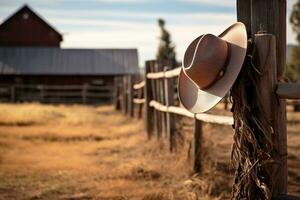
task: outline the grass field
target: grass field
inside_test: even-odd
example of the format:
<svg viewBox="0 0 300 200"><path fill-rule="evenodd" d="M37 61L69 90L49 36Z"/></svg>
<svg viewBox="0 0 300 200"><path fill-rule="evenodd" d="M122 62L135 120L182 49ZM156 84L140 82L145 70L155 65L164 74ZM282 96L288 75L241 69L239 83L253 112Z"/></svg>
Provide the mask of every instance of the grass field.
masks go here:
<svg viewBox="0 0 300 200"><path fill-rule="evenodd" d="M204 129L204 169L202 175L192 175L188 150L191 143L192 128L190 126L191 120L181 120L180 127L186 134L182 136L184 144L175 154L169 154L165 142L158 142L154 139L149 142L143 129L143 121L124 117L122 114L115 112L111 106L97 106L63 105L43 105L34 103L30 104L0 104L0 199L90 199L113 200L170 200L225 199L229 199L233 171L230 167L230 150L232 139L232 128L217 125L205 124ZM300 114L290 112L288 116L289 168L289 192L300 196Z"/></svg>

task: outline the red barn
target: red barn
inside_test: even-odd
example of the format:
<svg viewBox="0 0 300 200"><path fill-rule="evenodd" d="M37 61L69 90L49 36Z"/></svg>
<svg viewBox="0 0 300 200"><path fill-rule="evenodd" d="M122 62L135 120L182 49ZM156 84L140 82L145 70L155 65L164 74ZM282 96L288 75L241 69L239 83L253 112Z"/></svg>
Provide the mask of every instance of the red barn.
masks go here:
<svg viewBox="0 0 300 200"><path fill-rule="evenodd" d="M62 35L31 10L28 6L25 5L0 25L0 102L9 100L18 102L27 101L56 102L94 102L98 103L100 100L111 99L114 82L114 78L120 76L138 73L138 53L137 49L70 49L59 48L62 41Z"/></svg>
<svg viewBox="0 0 300 200"><path fill-rule="evenodd" d="M0 46L40 46L59 47L63 39L62 35L46 22L26 5L20 9L3 22L0 26Z"/></svg>

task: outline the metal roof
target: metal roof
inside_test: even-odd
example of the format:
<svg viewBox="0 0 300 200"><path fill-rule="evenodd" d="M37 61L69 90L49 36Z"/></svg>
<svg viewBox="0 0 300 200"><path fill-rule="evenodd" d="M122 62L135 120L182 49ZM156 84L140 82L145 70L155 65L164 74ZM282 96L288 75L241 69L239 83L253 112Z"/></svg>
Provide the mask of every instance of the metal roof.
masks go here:
<svg viewBox="0 0 300 200"><path fill-rule="evenodd" d="M0 74L15 74L38 75L106 75L129 74L138 73L138 60L137 49L71 49L51 48L45 47L41 48L33 47L0 47Z"/></svg>

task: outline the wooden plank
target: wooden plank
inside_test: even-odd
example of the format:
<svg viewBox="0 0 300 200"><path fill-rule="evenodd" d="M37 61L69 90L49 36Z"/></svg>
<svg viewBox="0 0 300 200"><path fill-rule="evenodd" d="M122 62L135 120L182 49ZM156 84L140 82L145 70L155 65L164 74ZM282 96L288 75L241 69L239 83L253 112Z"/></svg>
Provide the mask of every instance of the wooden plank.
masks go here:
<svg viewBox="0 0 300 200"><path fill-rule="evenodd" d="M151 72L151 61L146 61L145 64L145 76L144 74L145 82L144 90L145 102L145 107L144 105L145 111L145 126L149 140L153 136L154 128L154 117L153 119L154 114L154 110L151 106L150 108L150 102L153 98L152 86L151 81L150 79L147 79L147 73Z"/></svg>
<svg viewBox="0 0 300 200"><path fill-rule="evenodd" d="M244 23L246 27L247 31L248 38L249 37L251 37L251 0L236 0L237 6L237 21Z"/></svg>
<svg viewBox="0 0 300 200"><path fill-rule="evenodd" d="M193 170L194 168L194 173L201 173L202 165L202 121L199 120L195 118L194 125L194 146L194 163Z"/></svg>
<svg viewBox="0 0 300 200"><path fill-rule="evenodd" d="M285 100L279 100L276 95L275 91L277 83L276 62L276 45L275 36L268 34L255 34L255 47L254 64L262 74L258 76L258 89L260 92L261 100L264 104L263 103L262 111L269 121L273 128L273 133L269 133L269 138L272 138L275 148L275 152L278 152L278 155L274 153L273 158L281 164L278 167L278 174L274 174L271 185L272 191L272 198L279 195L286 194L287 190L287 149L286 126L286 113L285 106L286 108Z"/></svg>
<svg viewBox="0 0 300 200"><path fill-rule="evenodd" d="M251 0L251 23L252 35L254 39L254 34L259 33L257 32L263 31L267 33L275 35L276 39L277 76L280 79L283 75L286 62L286 0Z"/></svg>
<svg viewBox="0 0 300 200"><path fill-rule="evenodd" d="M300 99L300 83L278 83L276 92L279 98L284 99Z"/></svg>

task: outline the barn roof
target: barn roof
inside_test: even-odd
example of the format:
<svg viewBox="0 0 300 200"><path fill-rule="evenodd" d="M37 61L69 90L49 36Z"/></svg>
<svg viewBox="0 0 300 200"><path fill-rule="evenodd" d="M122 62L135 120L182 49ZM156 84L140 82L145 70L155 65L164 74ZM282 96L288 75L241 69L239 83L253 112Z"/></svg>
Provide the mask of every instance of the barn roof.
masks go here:
<svg viewBox="0 0 300 200"><path fill-rule="evenodd" d="M61 34L52 26L48 23L40 16L35 12L34 12L32 8L31 8L26 4L14 13L11 15L0 24L0 31L9 23L14 20L15 17L18 21L18 16L23 14L28 13L33 16L42 24L44 25L54 32L55 34L59 35L61 41L63 40L62 38L62 34Z"/></svg>
<svg viewBox="0 0 300 200"><path fill-rule="evenodd" d="M138 60L137 49L67 49L53 48L19 47L0 47L0 74L12 74L35 75L108 75L129 74L138 73Z"/></svg>

